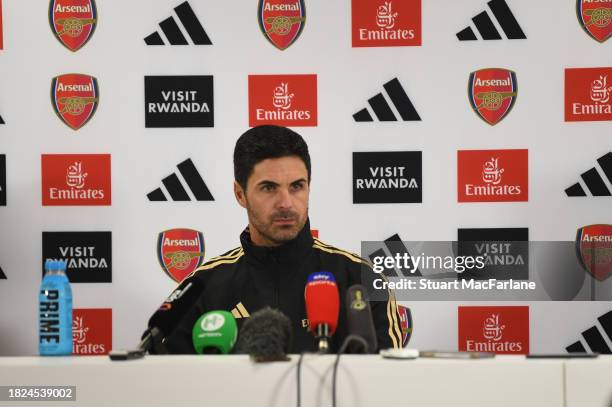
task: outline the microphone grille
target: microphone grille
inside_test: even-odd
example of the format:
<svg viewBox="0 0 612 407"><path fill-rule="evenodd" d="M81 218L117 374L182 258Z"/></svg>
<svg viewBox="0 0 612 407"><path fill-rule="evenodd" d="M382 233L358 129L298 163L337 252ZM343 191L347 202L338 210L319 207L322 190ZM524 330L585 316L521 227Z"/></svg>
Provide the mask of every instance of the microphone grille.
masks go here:
<svg viewBox="0 0 612 407"><path fill-rule="evenodd" d="M289 352L292 336L291 322L286 315L279 311L269 307L265 307L251 315L244 323L239 333L238 341L236 345L236 354L249 354L258 361L265 361L286 360L286 354Z"/></svg>

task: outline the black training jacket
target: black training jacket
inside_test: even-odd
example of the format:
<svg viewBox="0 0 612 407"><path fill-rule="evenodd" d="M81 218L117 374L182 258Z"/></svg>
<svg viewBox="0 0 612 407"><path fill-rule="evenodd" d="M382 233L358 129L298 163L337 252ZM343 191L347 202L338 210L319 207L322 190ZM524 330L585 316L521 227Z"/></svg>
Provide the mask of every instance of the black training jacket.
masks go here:
<svg viewBox="0 0 612 407"><path fill-rule="evenodd" d="M243 321L259 309L268 306L279 310L289 317L292 323L293 335L291 353L316 351L318 343L312 334L308 332L305 306L304 291L308 276L313 272L326 271L333 273L339 290L340 298L340 311L337 330L330 343L330 352L336 352L347 335L346 309L345 302L347 288L354 284L364 284L361 277L365 261L353 254L333 247L312 238L308 221L305 226L295 239L273 249L252 245L248 228L240 236L241 246L209 261L197 269L193 274L202 279L204 289L197 303L181 320L177 328L165 341L168 351L175 354L186 354L195 353L192 343L192 328L196 321L203 313L214 310L226 310L231 312L237 320L239 330ZM401 347L402 339L399 316L395 299L392 293L388 293L385 301L370 301L379 349ZM367 265L366 273L375 275Z"/></svg>

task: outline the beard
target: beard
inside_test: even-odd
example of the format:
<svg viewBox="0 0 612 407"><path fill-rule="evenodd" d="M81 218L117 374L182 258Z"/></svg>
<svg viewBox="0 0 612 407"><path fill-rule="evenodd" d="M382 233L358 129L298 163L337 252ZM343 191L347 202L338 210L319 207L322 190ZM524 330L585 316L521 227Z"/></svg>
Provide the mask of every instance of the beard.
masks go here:
<svg viewBox="0 0 612 407"><path fill-rule="evenodd" d="M253 228L265 239L274 245L280 245L296 238L299 233L303 228L308 218L308 208L300 218L300 214L294 211L277 211L267 218L253 209L247 200L246 207L249 221ZM280 220L294 221L286 225L273 223Z"/></svg>

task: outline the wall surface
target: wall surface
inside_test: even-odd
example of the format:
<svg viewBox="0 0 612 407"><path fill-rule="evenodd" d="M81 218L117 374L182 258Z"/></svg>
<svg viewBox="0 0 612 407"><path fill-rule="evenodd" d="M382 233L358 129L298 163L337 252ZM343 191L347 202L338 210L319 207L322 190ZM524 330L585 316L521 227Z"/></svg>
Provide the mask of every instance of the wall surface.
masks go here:
<svg viewBox="0 0 612 407"><path fill-rule="evenodd" d="M97 26L88 43L74 53L57 41L49 26L49 1L2 1L3 48L0 52L0 137L0 154L6 157L6 206L0 207L0 267L7 278L0 281L0 355L31 355L37 353L37 294L42 274L43 232L103 231L112 233L112 282L72 283L75 309L112 309L112 345L104 338L106 347L124 348L136 345L150 315L176 284L161 268L157 252L158 233L169 229L188 228L203 232L206 260L239 245L238 235L246 224L246 213L234 200L232 156L235 141L249 126L249 75L316 75L316 94L292 78L278 78L278 85L288 83L296 107L316 112L316 123L292 125L309 143L313 164L310 218L322 241L358 253L363 240L383 240L396 233L405 241L453 241L461 228L528 228L529 241L574 241L578 227L610 223L610 197L569 198L564 190L580 180L580 175L597 164L597 159L610 151L610 120L565 122L565 68L611 67L611 41L600 43L586 35L576 16L576 0L506 0L527 39L508 39L485 0L422 0L421 22L411 28L421 31L422 45L352 47L351 1L306 0L306 20L299 38L283 52L266 40L258 25L258 1L188 0L213 45L147 46L143 38L156 31L162 32L158 23L170 16L179 21L173 9L181 0L97 0ZM612 307L609 302L466 303L427 301L401 301L412 310L414 329L410 347L458 349L458 305L529 305L529 335L531 352L562 352ZM421 202L353 204L353 152L422 151ZM458 202L457 150L499 150L528 149L528 167L504 163L508 177L513 170L527 171L528 197L520 202ZM42 205L47 190L42 186L41 158L43 154L110 154L112 191L111 205ZM145 76L167 76L200 75L213 77L214 102L207 94L209 109L214 106L214 127L145 127ZM506 117L492 127L471 109L467 90L470 73L491 66L515 71L518 90ZM58 118L49 97L52 78L69 73L82 73L96 77L100 96L95 113L79 130L73 130ZM356 122L353 117L391 80L397 77L421 120ZM146 196L190 157L215 200L197 201L189 191L190 201L153 202ZM486 10L502 39L482 40L471 18ZM391 0L399 27L407 14L418 14L418 2ZM376 28L376 9L385 2L353 0L375 10L363 18ZM96 164L72 174L92 183L100 167ZM469 25L479 39L459 42L456 34ZM80 338L111 327L83 329L87 322L79 321ZM207 81L198 97L211 90ZM60 166L59 181L68 169ZM257 97L272 102L272 94ZM612 1L598 5L612 9ZM397 105L391 109L399 118Z"/></svg>

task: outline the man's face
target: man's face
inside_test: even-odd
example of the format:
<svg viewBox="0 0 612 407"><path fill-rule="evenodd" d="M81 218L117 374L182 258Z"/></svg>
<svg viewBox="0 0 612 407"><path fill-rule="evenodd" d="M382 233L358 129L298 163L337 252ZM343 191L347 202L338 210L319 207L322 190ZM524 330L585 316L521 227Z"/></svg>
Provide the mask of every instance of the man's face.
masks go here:
<svg viewBox="0 0 612 407"><path fill-rule="evenodd" d="M234 189L236 197L241 206L246 207L249 220L251 238L254 244L261 246L277 246L296 237L305 224L308 216L309 187L307 170L303 161L297 156L283 157L263 160L255 165L252 173L247 182L246 192L237 182L234 182Z"/></svg>

